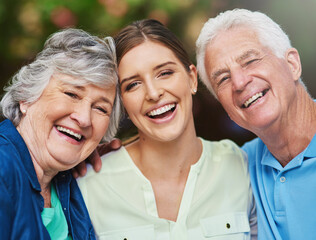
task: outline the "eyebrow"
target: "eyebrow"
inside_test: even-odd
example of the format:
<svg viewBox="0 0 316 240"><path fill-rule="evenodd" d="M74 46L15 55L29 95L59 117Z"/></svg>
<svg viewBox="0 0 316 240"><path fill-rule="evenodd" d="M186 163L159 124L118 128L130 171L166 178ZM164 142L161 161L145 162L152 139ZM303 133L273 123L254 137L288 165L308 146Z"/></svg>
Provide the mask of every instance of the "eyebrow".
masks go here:
<svg viewBox="0 0 316 240"><path fill-rule="evenodd" d="M176 63L171 61L167 61L169 62L166 62L156 66L154 69L155 70L159 69L160 68L170 64L175 65L176 65Z"/></svg>
<svg viewBox="0 0 316 240"><path fill-rule="evenodd" d="M240 56L238 57L236 61L239 63L244 60L252 56L259 56L260 54L257 50L253 49L251 49L247 51Z"/></svg>
<svg viewBox="0 0 316 240"><path fill-rule="evenodd" d="M156 70L170 64L175 65L176 65L176 63L171 61L169 61L158 65L153 68L153 70ZM122 86L124 82L131 80L135 78L139 77L139 74L134 74L136 75L133 75L129 77L122 79L120 83L119 82L120 86Z"/></svg>
<svg viewBox="0 0 316 240"><path fill-rule="evenodd" d="M101 101L107 103L112 107L113 105L111 101L112 100L110 100L106 97L103 96L98 99ZM85 86L77 86L75 85L74 87L79 90L82 91L86 90L85 89Z"/></svg>
<svg viewBox="0 0 316 240"><path fill-rule="evenodd" d="M222 68L224 69L220 69L213 73L212 72L211 79L214 80L223 73L228 72L230 71L226 68Z"/></svg>
<svg viewBox="0 0 316 240"><path fill-rule="evenodd" d="M113 107L113 105L111 101L106 97L101 97L100 100L107 103L112 107Z"/></svg>
<svg viewBox="0 0 316 240"><path fill-rule="evenodd" d="M260 54L257 50L253 49L251 49L247 51L237 58L236 61L239 63L248 58L251 56L259 56ZM228 72L229 72L229 70L225 68L221 68L223 69L220 69L215 72L211 75L211 79L214 80L223 73Z"/></svg>
<svg viewBox="0 0 316 240"><path fill-rule="evenodd" d="M134 75L123 79L122 79L120 83L118 84L121 86L122 86L124 82L131 80L135 78L139 77L139 74Z"/></svg>

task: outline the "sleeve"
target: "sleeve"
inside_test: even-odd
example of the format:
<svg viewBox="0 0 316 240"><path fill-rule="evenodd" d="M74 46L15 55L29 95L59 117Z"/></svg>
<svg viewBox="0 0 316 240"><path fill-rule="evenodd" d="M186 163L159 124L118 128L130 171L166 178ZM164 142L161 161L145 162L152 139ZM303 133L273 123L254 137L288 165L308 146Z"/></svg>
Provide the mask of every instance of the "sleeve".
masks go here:
<svg viewBox="0 0 316 240"><path fill-rule="evenodd" d="M251 239L253 240L257 240L257 217L255 201L253 195L252 197L252 205L250 210L249 219L250 228L251 234Z"/></svg>
<svg viewBox="0 0 316 240"><path fill-rule="evenodd" d="M256 206L254 197L252 193L252 189L250 188L249 198L250 200L250 204L248 212L249 222L251 234L251 240L257 240L257 219ZM248 160L248 156L243 147L241 151L246 164L246 169L248 170L248 164L249 164ZM250 174L249 173L247 170L248 174Z"/></svg>
<svg viewBox="0 0 316 240"><path fill-rule="evenodd" d="M11 239L10 236L12 231L11 231L14 219L13 204L13 203L12 199L4 182L2 177L0 177L0 239L2 240Z"/></svg>

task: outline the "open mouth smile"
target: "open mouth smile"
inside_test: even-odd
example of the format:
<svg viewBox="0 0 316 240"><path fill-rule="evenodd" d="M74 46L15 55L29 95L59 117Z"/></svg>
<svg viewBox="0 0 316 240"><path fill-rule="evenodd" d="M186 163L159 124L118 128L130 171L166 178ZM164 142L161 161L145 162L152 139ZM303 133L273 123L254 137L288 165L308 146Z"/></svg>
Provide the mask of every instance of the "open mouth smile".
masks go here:
<svg viewBox="0 0 316 240"><path fill-rule="evenodd" d="M151 118L163 118L167 116L172 113L175 109L176 108L176 104L174 103L170 104L168 104L161 107L153 110L147 113L147 116Z"/></svg>
<svg viewBox="0 0 316 240"><path fill-rule="evenodd" d="M247 100L245 102L242 106L242 108L247 108L249 107L256 102L268 92L268 89L265 90L261 91L263 92L259 92L254 95Z"/></svg>
<svg viewBox="0 0 316 240"><path fill-rule="evenodd" d="M71 138L79 142L80 141L83 139L83 136L80 134L74 132L69 129L59 126L56 126L56 128L57 130L65 135L66 135Z"/></svg>

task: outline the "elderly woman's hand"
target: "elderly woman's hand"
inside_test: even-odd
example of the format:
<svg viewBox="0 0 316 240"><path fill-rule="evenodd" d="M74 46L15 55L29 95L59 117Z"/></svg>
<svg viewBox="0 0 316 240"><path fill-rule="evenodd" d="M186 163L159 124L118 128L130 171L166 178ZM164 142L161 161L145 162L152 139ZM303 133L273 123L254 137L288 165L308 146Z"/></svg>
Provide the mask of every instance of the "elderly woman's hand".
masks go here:
<svg viewBox="0 0 316 240"><path fill-rule="evenodd" d="M94 171L99 172L102 166L102 162L100 156L101 156L109 152L119 149L122 145L121 140L114 138L110 143L106 143L98 145L98 146L86 160L80 163L75 167L72 169L72 173L75 178L81 177L85 176L85 175L87 171L87 163L91 164L94 170Z"/></svg>

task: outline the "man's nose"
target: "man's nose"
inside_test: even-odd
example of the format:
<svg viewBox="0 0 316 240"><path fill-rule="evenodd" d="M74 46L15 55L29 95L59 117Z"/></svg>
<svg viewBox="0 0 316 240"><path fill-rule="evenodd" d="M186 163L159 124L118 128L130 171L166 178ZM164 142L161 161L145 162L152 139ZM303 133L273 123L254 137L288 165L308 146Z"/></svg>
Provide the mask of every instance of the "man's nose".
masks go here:
<svg viewBox="0 0 316 240"><path fill-rule="evenodd" d="M236 91L240 91L244 90L244 89L250 81L251 83L251 77L245 73L246 72L241 69L236 69L238 70L231 71L231 81L232 79L233 89Z"/></svg>

